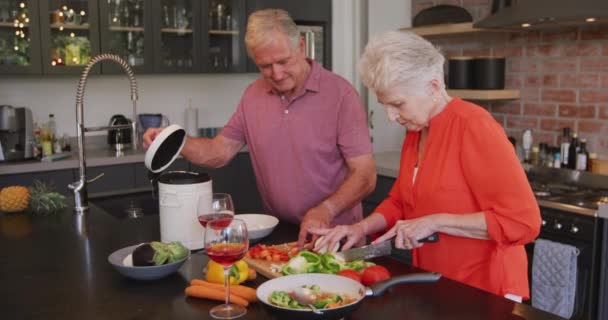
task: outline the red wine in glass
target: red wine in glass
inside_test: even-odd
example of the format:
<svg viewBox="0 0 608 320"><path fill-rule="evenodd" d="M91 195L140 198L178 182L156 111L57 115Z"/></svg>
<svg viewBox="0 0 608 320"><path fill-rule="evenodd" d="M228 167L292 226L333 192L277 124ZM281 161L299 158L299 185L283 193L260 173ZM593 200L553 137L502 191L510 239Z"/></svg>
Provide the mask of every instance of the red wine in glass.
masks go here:
<svg viewBox="0 0 608 320"><path fill-rule="evenodd" d="M246 244L242 243L218 243L220 244L215 244L207 248L207 254L209 258L218 263L228 267L232 265L243 258L247 252L247 248Z"/></svg>
<svg viewBox="0 0 608 320"><path fill-rule="evenodd" d="M212 213L208 214L199 214L198 216L198 220L200 224L204 227L206 227L207 223L214 220L223 220L216 226L223 228L227 227L229 225L232 220L233 216L233 214L225 213Z"/></svg>

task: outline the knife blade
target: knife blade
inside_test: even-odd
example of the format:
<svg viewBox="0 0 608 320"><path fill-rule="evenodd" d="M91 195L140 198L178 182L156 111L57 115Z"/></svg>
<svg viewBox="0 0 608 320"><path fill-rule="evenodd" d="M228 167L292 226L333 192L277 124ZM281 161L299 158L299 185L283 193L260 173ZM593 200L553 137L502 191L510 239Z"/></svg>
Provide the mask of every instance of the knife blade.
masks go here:
<svg viewBox="0 0 608 320"><path fill-rule="evenodd" d="M344 258L345 262L350 262L356 260L364 260L387 255L390 255L392 251L391 241L386 241L381 243L372 245L368 245L347 250L336 253L338 255ZM438 233L435 233L427 237L419 240L418 242L425 243L437 242L439 239Z"/></svg>

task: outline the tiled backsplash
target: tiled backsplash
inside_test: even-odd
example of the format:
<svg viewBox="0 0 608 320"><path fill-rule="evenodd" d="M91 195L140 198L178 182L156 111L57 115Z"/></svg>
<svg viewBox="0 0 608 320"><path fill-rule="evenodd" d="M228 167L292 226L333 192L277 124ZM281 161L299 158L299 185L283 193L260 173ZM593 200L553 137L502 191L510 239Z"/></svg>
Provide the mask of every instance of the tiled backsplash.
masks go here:
<svg viewBox="0 0 608 320"><path fill-rule="evenodd" d="M489 110L508 133L520 140L522 131L526 128L533 128L535 144L545 142L554 145L558 144L561 137L562 128L567 126L588 140L590 152L596 152L602 158L608 158L608 26L599 26L559 28L540 31L475 33L466 35L437 37L431 38L432 42L441 47L446 56L459 55L499 55L507 57L506 88L521 90L521 98L510 102L492 103L477 102ZM439 4L449 4L462 6L470 12L475 20L485 17L490 13L491 0L412 0L413 17L424 8Z"/></svg>

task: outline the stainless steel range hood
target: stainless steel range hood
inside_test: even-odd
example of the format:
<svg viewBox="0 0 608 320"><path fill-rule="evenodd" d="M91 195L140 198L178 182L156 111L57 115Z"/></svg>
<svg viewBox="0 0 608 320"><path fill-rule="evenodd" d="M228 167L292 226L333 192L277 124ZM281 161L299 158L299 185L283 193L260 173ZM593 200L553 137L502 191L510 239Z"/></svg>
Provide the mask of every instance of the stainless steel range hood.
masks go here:
<svg viewBox="0 0 608 320"><path fill-rule="evenodd" d="M608 23L608 0L519 0L516 4L505 8L486 18L475 23L473 27L480 28L514 29L529 28L546 28L570 25L584 25L602 23Z"/></svg>

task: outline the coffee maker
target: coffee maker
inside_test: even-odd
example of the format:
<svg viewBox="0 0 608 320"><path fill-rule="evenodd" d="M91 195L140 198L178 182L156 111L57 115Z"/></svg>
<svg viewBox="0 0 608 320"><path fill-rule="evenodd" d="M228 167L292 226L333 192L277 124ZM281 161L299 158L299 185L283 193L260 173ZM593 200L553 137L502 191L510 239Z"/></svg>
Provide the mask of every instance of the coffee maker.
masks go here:
<svg viewBox="0 0 608 320"><path fill-rule="evenodd" d="M33 149L31 144L34 140L33 118L31 110L25 107L14 107L7 105L0 105L0 161L15 161L33 158Z"/></svg>

